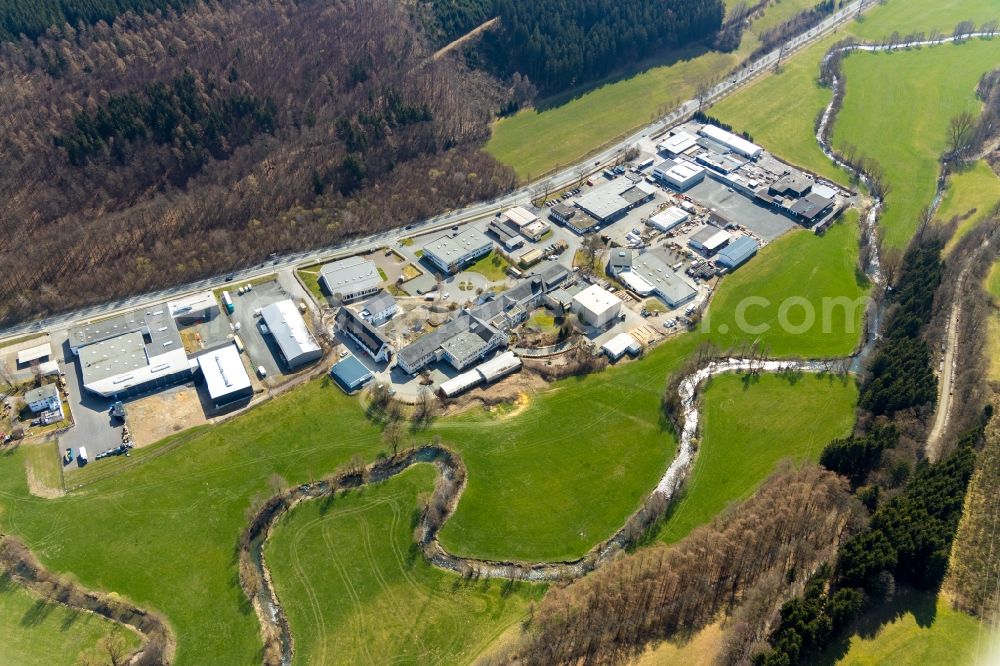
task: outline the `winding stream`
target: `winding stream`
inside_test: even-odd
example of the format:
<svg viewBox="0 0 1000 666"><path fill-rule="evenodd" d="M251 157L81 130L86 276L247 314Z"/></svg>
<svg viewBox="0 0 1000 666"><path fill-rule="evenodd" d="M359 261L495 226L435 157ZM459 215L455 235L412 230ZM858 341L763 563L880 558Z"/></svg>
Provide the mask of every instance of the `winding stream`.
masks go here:
<svg viewBox="0 0 1000 666"><path fill-rule="evenodd" d="M863 270L873 284L875 295L866 312L864 338L854 354L845 358L817 360L756 360L734 357L712 360L682 379L678 387L683 420L677 454L643 504L617 532L576 560L557 562L518 562L459 557L446 551L437 540L437 532L453 513L465 486L465 468L459 456L444 446L429 445L403 452L396 457L376 462L362 470L348 473L322 481L303 484L273 497L247 529L247 554L261 581L256 598L251 599L265 633L277 638L280 646L280 664L290 664L293 652L293 638L264 559L263 550L275 522L299 502L324 497L341 490L386 480L419 463L435 464L441 477L431 501L446 508L435 520L429 520L426 510L420 520L418 545L427 561L437 567L469 576L538 581L565 581L580 577L597 568L632 542L637 525L640 529L659 506L672 499L685 480L694 462L700 414L697 395L707 380L716 375L735 372L828 372L832 364L843 363L852 372L858 372L875 347L882 318L885 286L879 255L877 232L883 201L877 197L859 222L863 238L869 249ZM831 161L854 175L870 189L870 183L865 175L844 162L832 149L828 135L833 117L834 102L842 93L842 81L835 77L831 85L834 95L824 110L816 132L817 143ZM872 44L852 44L832 49L824 58L824 62L839 52L893 50L910 46L926 46L959 40L947 38L884 46ZM940 202L942 187L940 182L933 206ZM960 39L988 36L983 33L973 33Z"/></svg>

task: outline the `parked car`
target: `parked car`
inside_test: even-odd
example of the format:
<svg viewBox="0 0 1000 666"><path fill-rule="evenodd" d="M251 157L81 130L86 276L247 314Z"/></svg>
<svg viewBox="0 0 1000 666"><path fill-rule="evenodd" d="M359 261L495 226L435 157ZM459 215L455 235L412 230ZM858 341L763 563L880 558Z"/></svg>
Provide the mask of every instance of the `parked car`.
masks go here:
<svg viewBox="0 0 1000 666"><path fill-rule="evenodd" d="M262 364L257 367L257 372L260 378L262 378L262 379L267 377L267 371Z"/></svg>
<svg viewBox="0 0 1000 666"><path fill-rule="evenodd" d="M73 461L74 457L73 448L69 447L65 449L64 462L68 464Z"/></svg>

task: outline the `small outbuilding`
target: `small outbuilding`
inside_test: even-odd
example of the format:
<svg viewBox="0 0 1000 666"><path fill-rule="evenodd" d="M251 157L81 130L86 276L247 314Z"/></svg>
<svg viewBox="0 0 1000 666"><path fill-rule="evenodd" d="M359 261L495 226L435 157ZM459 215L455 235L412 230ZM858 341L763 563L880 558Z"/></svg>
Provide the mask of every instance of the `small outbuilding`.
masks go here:
<svg viewBox="0 0 1000 666"><path fill-rule="evenodd" d="M348 355L337 363L331 368L330 375L341 387L346 393L351 393L363 387L365 383L371 380L373 375L367 367L353 355Z"/></svg>
<svg viewBox="0 0 1000 666"><path fill-rule="evenodd" d="M612 360L616 360L622 357L626 353L635 356L641 351L641 346L629 333L620 333L603 344L601 348L604 353Z"/></svg>

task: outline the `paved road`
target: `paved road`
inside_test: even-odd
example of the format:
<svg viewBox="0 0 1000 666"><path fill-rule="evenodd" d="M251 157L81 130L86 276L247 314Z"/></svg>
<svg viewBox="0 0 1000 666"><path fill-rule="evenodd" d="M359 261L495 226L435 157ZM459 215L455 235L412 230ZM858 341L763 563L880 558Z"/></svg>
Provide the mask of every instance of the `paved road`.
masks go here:
<svg viewBox="0 0 1000 666"><path fill-rule="evenodd" d="M481 202L457 211L451 211L402 229L394 229L325 248L282 256L266 263L232 273L232 282L240 282L284 270L292 270L295 266L329 260L379 248L409 236L428 233L484 219L507 207L527 203L540 194L543 187L556 191L576 182L586 175L613 162L628 148L646 136L664 131L693 114L704 105L725 97L766 71L778 61L803 48L877 3L873 0L855 0L813 28L745 67L711 88L703 100L689 100L668 115L581 162L496 199ZM56 315L43 320L19 324L0 330L0 340L35 333L60 331L77 322L135 309L198 291L217 288L229 282L228 276L221 275L153 292Z"/></svg>

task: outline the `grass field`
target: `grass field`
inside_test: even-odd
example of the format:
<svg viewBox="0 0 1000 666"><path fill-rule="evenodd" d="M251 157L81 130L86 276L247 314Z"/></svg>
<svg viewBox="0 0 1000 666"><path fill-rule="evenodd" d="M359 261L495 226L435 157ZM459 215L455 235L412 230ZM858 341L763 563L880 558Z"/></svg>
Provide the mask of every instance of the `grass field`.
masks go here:
<svg viewBox="0 0 1000 666"><path fill-rule="evenodd" d="M433 489L436 472L431 465L420 465L379 486L339 495L334 501L318 500L301 504L277 524L266 550L280 599L294 600L286 606L296 647L295 664L356 663L469 663L506 629L524 617L529 601L540 599L545 587L499 581L463 581L457 576L431 567L415 549L412 536L418 494Z"/></svg>
<svg viewBox="0 0 1000 666"><path fill-rule="evenodd" d="M76 664L81 655L102 656L97 646L103 637L113 633L120 635L129 650L137 648L140 640L133 632L93 614L80 612L58 604L46 602L13 582L7 576L0 576L0 666L51 666Z"/></svg>
<svg viewBox="0 0 1000 666"><path fill-rule="evenodd" d="M1000 11L993 0L952 0L945 2L890 0L868 11L862 19L846 25L830 36L794 55L782 67L780 73L764 77L745 89L727 98L711 108L709 112L740 130L750 132L756 141L772 152L795 164L843 184L849 183L849 175L836 167L823 155L814 138L814 123L818 115L831 99L831 91L818 85L819 63L832 44L849 35L862 39L876 40L897 30L904 35L916 30L930 32L933 28L949 34L957 22L967 18L979 23L1000 17ZM923 102L912 106L918 109L927 108Z"/></svg>
<svg viewBox="0 0 1000 666"><path fill-rule="evenodd" d="M973 617L952 609L948 603L932 594L901 589L893 602L881 605L876 611L865 616L857 623L856 633L826 653L818 663L845 666L873 666L879 664L891 664L895 666L922 666L932 664L948 664L952 666L986 666L997 662L990 659L991 650L994 659L999 653L1000 642Z"/></svg>
<svg viewBox="0 0 1000 666"><path fill-rule="evenodd" d="M760 43L756 35L815 2L799 0L786 0L768 7L764 17L755 22L745 34L740 49L734 54L692 51L678 56L676 62L656 64L574 96L542 103L542 110L529 109L495 123L487 150L504 163L511 165L522 179L529 180L554 169L580 161L586 155L650 121L666 103L692 98L700 82L720 77ZM764 79L713 108L712 112L742 130L749 130L758 142L774 152L829 178L845 183L846 176L827 162L812 140L814 119L829 100L829 93L815 85L819 61L831 43L849 34L872 40L897 32L938 29L949 35L958 21L969 18L977 24L1000 17L994 0L952 0L945 2L890 0L866 13L862 20L847 24L830 37L790 58L783 66L784 74Z"/></svg>
<svg viewBox="0 0 1000 666"><path fill-rule="evenodd" d="M703 323L710 328L709 339L723 349L758 340L776 356L833 357L851 354L859 342L868 288L867 280L858 270L858 215L852 209L821 238L804 230L789 233L768 245L755 258L722 281ZM740 322L761 328L757 330L744 326Z"/></svg>
<svg viewBox="0 0 1000 666"><path fill-rule="evenodd" d="M739 130L750 132L755 141L771 152L795 164L843 185L850 184L849 174L835 166L823 153L816 142L814 126L816 118L831 100L832 92L818 84L818 63L830 47L844 35L840 34L823 39L785 62L779 73L766 76L745 89L726 98L711 108L709 113Z"/></svg>
<svg viewBox="0 0 1000 666"><path fill-rule="evenodd" d="M35 482L35 492L44 496L48 493L61 493L64 487L62 474L60 452L57 448L55 442L47 441L21 445L24 449L26 475Z"/></svg>
<svg viewBox="0 0 1000 666"><path fill-rule="evenodd" d="M988 371L989 379L993 381L1000 381L1000 261L994 263L987 277L985 284L986 291L993 297L993 308L989 315L987 331L988 331L986 352L988 356L989 369Z"/></svg>
<svg viewBox="0 0 1000 666"><path fill-rule="evenodd" d="M980 105L975 96L976 84L983 73L1000 65L1000 41L974 40L960 45L944 45L916 50L877 54L855 53L844 59L844 71L847 83L845 100L834 127L833 142L838 149L848 143L857 147L858 153L875 159L883 168L891 190L887 196L881 223L886 243L894 247L905 247L917 227L921 209L933 200L939 168L938 159L945 146L948 121L962 110L978 111Z"/></svg>
<svg viewBox="0 0 1000 666"><path fill-rule="evenodd" d="M475 272L482 275L492 282L503 281L506 277L506 271L510 264L507 260L494 250L478 260L464 269L466 271Z"/></svg>
<svg viewBox="0 0 1000 666"><path fill-rule="evenodd" d="M985 161L981 160L974 163L967 168L951 175L948 184L946 193L937 212L936 221L940 223L948 223L954 218L960 218L957 228L945 248L945 252L949 253L959 239L987 216L994 207L1000 203L1000 179Z"/></svg>
<svg viewBox="0 0 1000 666"><path fill-rule="evenodd" d="M815 461L826 444L832 439L846 435L853 425L857 390L854 379L829 376L803 375L789 378L770 375L748 380L739 375L722 375L711 379L703 398L703 432L694 466L680 500L673 504L662 526L659 538L669 543L678 541L696 527L706 523L730 504L747 498L774 469L780 460L788 458L798 461Z"/></svg>

